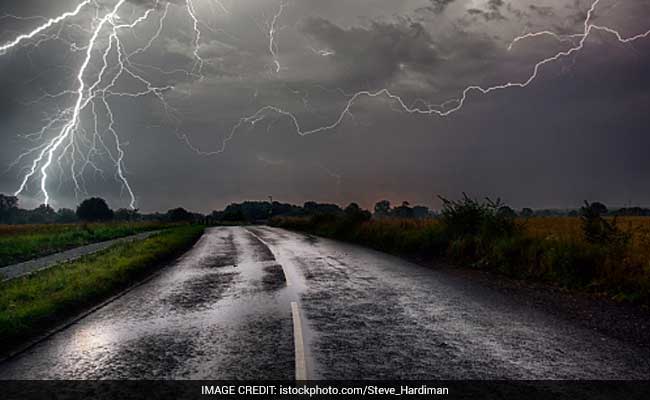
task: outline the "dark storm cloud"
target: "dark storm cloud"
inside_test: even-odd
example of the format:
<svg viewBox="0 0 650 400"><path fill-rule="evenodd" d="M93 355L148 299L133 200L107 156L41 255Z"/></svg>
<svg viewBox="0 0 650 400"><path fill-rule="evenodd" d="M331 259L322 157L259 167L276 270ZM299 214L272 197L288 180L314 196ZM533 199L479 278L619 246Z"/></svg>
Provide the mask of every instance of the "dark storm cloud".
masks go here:
<svg viewBox="0 0 650 400"><path fill-rule="evenodd" d="M523 32L550 29L563 33L581 32L589 1L557 0L535 1L403 0L355 0L332 2L304 0L289 3L278 23L276 35L281 72L275 72L269 48L268 23L280 3L274 0L225 0L231 13L220 12L211 1L195 1L202 31L199 52L205 62L202 78L181 72L195 67L192 24L182 0L173 0L164 31L147 52L132 58L133 68L157 85L175 85L165 96L170 108L166 110L154 96L131 99L111 98L117 130L125 148L126 172L144 212L180 206L208 212L234 200L275 198L284 201L360 201L365 207L384 197L396 203L404 200L436 206L436 194L453 197L465 191L477 196L502 197L516 207L579 206L583 199L601 200L611 205L650 203L650 160L647 156L650 94L650 39L620 46L609 34L599 33L588 40L584 51L541 68L538 79L526 89L499 90L488 95L470 94L462 110L446 118L409 115L385 98L359 98L338 128L310 136L298 136L290 118L270 112L267 119L244 125L228 141L225 153L210 157L196 155L179 137L185 133L195 147L208 151L219 149L239 120L270 104L294 113L304 130L332 124L344 109L348 98L339 91L370 90L387 87L410 103L416 99L437 104L458 96L467 85L489 85L526 79L535 63L568 45L548 38L534 38L507 51L509 40ZM4 170L31 142L17 135L37 131L56 111L70 104L71 98L48 99L35 105L28 105L45 92L56 93L76 86L75 74L82 52L70 52L70 39L82 48L88 34L71 27L61 30L60 38L0 56L0 170ZM627 36L648 30L646 0L619 2L603 0L596 13L597 23L621 28ZM0 14L53 16L74 6L75 1L34 0L27 2L0 2ZM128 204L112 178L114 167L98 160L106 175L87 173L88 194L105 196L115 208ZM131 50L145 42L156 29L160 14L155 14L133 34L123 33L124 45ZM59 190L55 172L50 186L58 207L77 203L68 178ZM10 39L39 21L1 20L0 39ZM27 162L0 176L0 192L14 193ZM34 183L20 202L31 205L42 199ZM130 21L143 12L141 8L125 7L122 17ZM153 0L128 0L134 5L152 7ZM128 88L132 81L124 78L119 88ZM90 70L99 68L96 58ZM167 111L179 119L170 121ZM318 50L330 50L325 57Z"/></svg>
<svg viewBox="0 0 650 400"><path fill-rule="evenodd" d="M500 20L504 20L507 18L502 14L501 9L505 3L503 0L488 0L487 5L487 9L471 8L467 10L467 13L473 16L479 16L488 21Z"/></svg>
<svg viewBox="0 0 650 400"><path fill-rule="evenodd" d="M551 17L555 15L555 13L552 7L544 6L539 6L534 4L530 4L532 5L529 5L529 9L534 12L538 15L545 17Z"/></svg>
<svg viewBox="0 0 650 400"><path fill-rule="evenodd" d="M444 12L450 4L457 0L429 0L430 5L420 8L416 11L427 11L436 14L440 14Z"/></svg>
<svg viewBox="0 0 650 400"><path fill-rule="evenodd" d="M368 27L354 27L346 29L322 18L310 18L302 22L302 31L335 51L334 60L339 66L342 79L353 81L358 81L378 83L388 80L396 74L401 68L406 66L419 70L430 68L437 60L437 54L434 42L431 36L420 23L410 22L406 20L397 22L386 22L372 21Z"/></svg>

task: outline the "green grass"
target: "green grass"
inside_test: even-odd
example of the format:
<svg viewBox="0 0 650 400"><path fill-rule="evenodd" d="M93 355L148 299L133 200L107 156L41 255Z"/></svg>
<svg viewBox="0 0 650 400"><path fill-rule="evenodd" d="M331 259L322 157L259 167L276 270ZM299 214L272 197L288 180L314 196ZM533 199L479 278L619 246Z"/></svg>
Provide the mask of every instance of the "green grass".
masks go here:
<svg viewBox="0 0 650 400"><path fill-rule="evenodd" d="M307 217L277 218L271 224L281 227L360 244L393 254L421 259L430 259L442 258L457 265L489 271L517 279L541 282L569 289L650 306L650 252L648 246L650 234L639 227L650 227L650 218L635 221L635 228L631 230L632 240L629 244L606 243L596 244L586 241L581 232L579 218L554 219L549 221L527 220L518 220L516 229L508 233L495 233L494 229L477 229L474 233L458 234L442 220L372 220L352 225L339 218ZM544 226L543 235L538 232L542 223L552 226ZM567 234L567 225L571 225L571 234Z"/></svg>
<svg viewBox="0 0 650 400"><path fill-rule="evenodd" d="M12 346L42 332L46 329L59 323L66 317L74 316L82 310L100 302L142 278L174 257L191 247L203 232L203 226L187 225L170 229L141 241L118 244L102 252L87 256L73 262L57 266L34 275L6 282L0 284L0 354L4 353Z"/></svg>
<svg viewBox="0 0 650 400"><path fill-rule="evenodd" d="M157 222L133 222L125 223L40 225L0 225L0 267L9 265L52 254L88 244L124 237L147 231L160 229L170 226Z"/></svg>

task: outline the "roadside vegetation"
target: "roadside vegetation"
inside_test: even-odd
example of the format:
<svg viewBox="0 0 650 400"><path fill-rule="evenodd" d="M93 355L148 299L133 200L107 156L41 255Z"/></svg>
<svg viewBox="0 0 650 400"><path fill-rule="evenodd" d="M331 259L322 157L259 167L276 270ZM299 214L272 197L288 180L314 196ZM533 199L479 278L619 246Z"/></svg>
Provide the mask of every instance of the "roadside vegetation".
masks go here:
<svg viewBox="0 0 650 400"><path fill-rule="evenodd" d="M0 284L0 354L4 353L14 345L36 335L89 307L100 302L141 279L191 247L203 232L203 227L196 225L185 225L172 228L141 241L118 244L104 251L84 257L69 263L64 263L33 275L6 282Z"/></svg>
<svg viewBox="0 0 650 400"><path fill-rule="evenodd" d="M147 231L162 229L172 225L159 222L115 222L111 223L64 224L34 225L0 225L0 267L17 263L97 242L128 236Z"/></svg>
<svg viewBox="0 0 650 400"><path fill-rule="evenodd" d="M94 243L132 235L147 231L163 229L185 223L205 223L205 216L189 212L182 208L171 209L165 213L143 214L134 209L124 209L112 210L104 199L95 197L83 200L77 207L76 211L64 208L55 211L48 205L43 205L31 210L19 208L18 197L0 194L0 268L9 265Z"/></svg>
<svg viewBox="0 0 650 400"><path fill-rule="evenodd" d="M479 201L465 196L459 201L443 200L443 208L438 218L382 218L378 211L387 208L379 203L375 210L375 218L370 219L370 213L348 208L342 214L318 213L310 216L280 217L271 220L272 225L365 245L379 250L420 259L444 258L455 264L491 271L516 278L545 282L571 289L606 295L617 300L629 301L650 305L650 217L606 217L607 210L601 203L587 203L572 216L554 217L530 217L533 211L526 209L519 215L499 201Z"/></svg>

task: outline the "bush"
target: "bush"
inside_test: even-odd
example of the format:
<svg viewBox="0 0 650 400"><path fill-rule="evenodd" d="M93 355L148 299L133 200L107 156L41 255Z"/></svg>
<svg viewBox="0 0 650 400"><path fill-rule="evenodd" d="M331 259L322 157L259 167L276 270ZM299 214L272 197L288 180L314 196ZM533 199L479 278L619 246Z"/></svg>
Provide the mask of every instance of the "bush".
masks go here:
<svg viewBox="0 0 650 400"><path fill-rule="evenodd" d="M611 222L604 219L601 215L606 208L600 203L590 203L585 200L585 205L581 209L581 216L584 236L587 242L594 244L612 247L624 248L630 242L630 235L618 229L616 216Z"/></svg>
<svg viewBox="0 0 650 400"><path fill-rule="evenodd" d="M503 205L498 198L496 202L489 199L484 202L480 202L467 196L464 192L463 199L459 201L453 201L440 197L443 202L442 221L448 234L452 238L460 238L468 236L474 236L485 242L498 238L510 236L516 234L518 230L515 220L516 214L508 207Z"/></svg>
<svg viewBox="0 0 650 400"><path fill-rule="evenodd" d="M105 221L112 220L114 215L112 210L108 206L104 199L95 197L84 200L78 207L76 213L80 220L84 221L93 222Z"/></svg>

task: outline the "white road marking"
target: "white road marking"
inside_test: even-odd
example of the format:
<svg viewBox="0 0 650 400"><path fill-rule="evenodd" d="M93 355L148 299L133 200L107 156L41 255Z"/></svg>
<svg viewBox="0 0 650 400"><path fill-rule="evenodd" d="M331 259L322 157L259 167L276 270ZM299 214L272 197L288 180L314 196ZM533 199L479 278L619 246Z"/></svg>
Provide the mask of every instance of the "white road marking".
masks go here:
<svg viewBox="0 0 650 400"><path fill-rule="evenodd" d="M280 265L282 267L284 276L285 276L286 286L288 287L292 286L292 284L288 274L284 266L279 261L277 256L273 250L270 244L268 243L258 235L248 229L246 229L246 231L259 240L262 244L266 246L273 255L276 260L276 263Z"/></svg>
<svg viewBox="0 0 650 400"><path fill-rule="evenodd" d="M307 380L307 374L305 354L301 320L299 308L297 302L291 302L291 306L293 319L294 341L295 349L295 377L296 381L303 381Z"/></svg>
<svg viewBox="0 0 650 400"><path fill-rule="evenodd" d="M307 380L307 373L305 351L301 316L299 306L297 302L293 301L291 305L293 324L294 347L295 359L295 381L303 381ZM270 244L249 229L246 229L249 233L267 247L276 260L276 263L281 265L284 274L287 287L291 287L291 282L285 266L279 262L278 257L273 250Z"/></svg>

